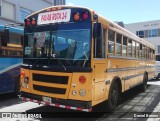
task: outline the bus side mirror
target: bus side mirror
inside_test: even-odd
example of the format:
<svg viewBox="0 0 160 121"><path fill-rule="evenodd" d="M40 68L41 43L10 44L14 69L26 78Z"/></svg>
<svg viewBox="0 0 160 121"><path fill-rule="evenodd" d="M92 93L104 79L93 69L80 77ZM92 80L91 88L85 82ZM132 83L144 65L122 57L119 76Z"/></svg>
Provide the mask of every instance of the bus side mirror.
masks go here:
<svg viewBox="0 0 160 121"><path fill-rule="evenodd" d="M101 27L102 29L101 23L94 23L93 37L96 39L100 38L101 36L101 29L102 31Z"/></svg>

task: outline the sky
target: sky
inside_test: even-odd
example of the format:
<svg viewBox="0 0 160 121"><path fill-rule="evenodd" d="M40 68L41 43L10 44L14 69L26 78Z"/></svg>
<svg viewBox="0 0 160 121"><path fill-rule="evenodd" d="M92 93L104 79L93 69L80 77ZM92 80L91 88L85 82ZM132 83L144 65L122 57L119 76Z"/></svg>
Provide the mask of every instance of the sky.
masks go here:
<svg viewBox="0 0 160 121"><path fill-rule="evenodd" d="M119 21L119 22L123 21L124 24L134 23L141 22L157 20L160 20L160 0L66 0L66 4L68 5L72 5L81 6L87 7L93 10L97 13L102 15L106 18L112 21Z"/></svg>

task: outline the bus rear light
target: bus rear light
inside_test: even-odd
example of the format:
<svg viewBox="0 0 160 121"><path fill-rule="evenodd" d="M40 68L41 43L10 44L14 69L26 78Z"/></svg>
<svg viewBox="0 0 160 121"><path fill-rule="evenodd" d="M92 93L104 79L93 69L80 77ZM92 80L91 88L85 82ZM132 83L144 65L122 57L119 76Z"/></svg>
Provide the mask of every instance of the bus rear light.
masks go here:
<svg viewBox="0 0 160 121"><path fill-rule="evenodd" d="M79 78L79 82L82 84L83 84L87 81L86 80L85 76L80 76Z"/></svg>
<svg viewBox="0 0 160 121"><path fill-rule="evenodd" d="M76 21L80 20L80 16L79 13L75 12L77 13L74 13L74 17L73 15L75 21Z"/></svg>
<svg viewBox="0 0 160 121"><path fill-rule="evenodd" d="M31 23L33 24L31 25L35 25L36 23L35 19L33 19Z"/></svg>
<svg viewBox="0 0 160 121"><path fill-rule="evenodd" d="M88 18L88 12L87 14L86 12L82 14L82 18L83 20L87 20Z"/></svg>
<svg viewBox="0 0 160 121"><path fill-rule="evenodd" d="M25 21L25 25L28 26L32 23L27 19Z"/></svg>
<svg viewBox="0 0 160 121"><path fill-rule="evenodd" d="M21 75L21 78L24 78L25 76L25 72L23 70L20 75Z"/></svg>

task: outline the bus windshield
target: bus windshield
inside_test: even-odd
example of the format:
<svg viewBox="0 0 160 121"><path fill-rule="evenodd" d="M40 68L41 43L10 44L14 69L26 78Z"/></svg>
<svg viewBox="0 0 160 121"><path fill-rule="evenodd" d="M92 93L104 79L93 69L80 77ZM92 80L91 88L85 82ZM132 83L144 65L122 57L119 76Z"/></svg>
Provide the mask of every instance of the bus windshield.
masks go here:
<svg viewBox="0 0 160 121"><path fill-rule="evenodd" d="M57 59L62 61L62 62L65 66L86 66L87 63L90 59L90 46L91 40L90 29L71 29L67 30L61 30L51 31L53 32L48 31L38 32L26 33L27 39L26 41L25 39L24 50L24 60L28 60L26 61L25 62L29 64L31 60L33 65L33 61L36 61L35 64L42 64L40 60L44 60L43 63L43 65L47 65L49 63L50 65L54 65L56 64L55 62Z"/></svg>

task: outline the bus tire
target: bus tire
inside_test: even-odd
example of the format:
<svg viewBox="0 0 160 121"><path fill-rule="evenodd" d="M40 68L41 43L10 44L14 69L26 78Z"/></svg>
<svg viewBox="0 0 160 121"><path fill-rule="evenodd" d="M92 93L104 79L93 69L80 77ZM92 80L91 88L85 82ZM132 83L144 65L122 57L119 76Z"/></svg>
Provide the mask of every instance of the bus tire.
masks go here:
<svg viewBox="0 0 160 121"><path fill-rule="evenodd" d="M146 73L145 73L143 77L143 83L141 85L141 91L144 92L145 92L146 88L147 90L147 85L148 77Z"/></svg>
<svg viewBox="0 0 160 121"><path fill-rule="evenodd" d="M117 81L113 81L110 88L109 95L106 105L107 107L107 112L110 112L114 110L118 104L119 98L119 93L120 95L119 90L117 83L115 82Z"/></svg>
<svg viewBox="0 0 160 121"><path fill-rule="evenodd" d="M14 95L17 96L18 96L18 95L20 91L20 76L18 76L15 80L15 86L14 84L15 88Z"/></svg>

